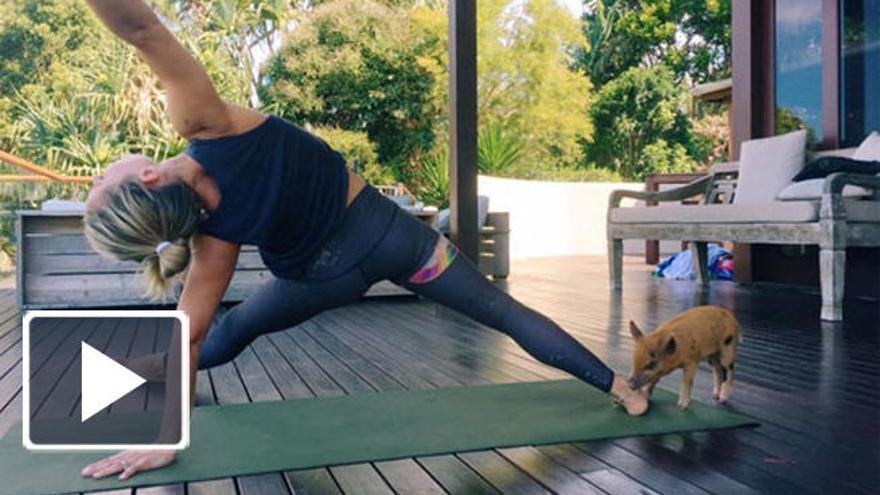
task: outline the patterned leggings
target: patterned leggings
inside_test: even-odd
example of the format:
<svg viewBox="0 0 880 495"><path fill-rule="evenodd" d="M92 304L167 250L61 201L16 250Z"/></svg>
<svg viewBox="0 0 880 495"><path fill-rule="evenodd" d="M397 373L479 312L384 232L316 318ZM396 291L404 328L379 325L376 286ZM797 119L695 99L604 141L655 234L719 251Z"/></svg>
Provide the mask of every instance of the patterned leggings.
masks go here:
<svg viewBox="0 0 880 495"><path fill-rule="evenodd" d="M495 286L450 243L438 233L368 186L349 207L341 224L300 279L274 279L217 320L210 330L201 351L199 368L210 368L230 361L258 336L292 327L323 311L357 301L372 284L387 279L429 299L458 311L487 326L507 334L537 360L564 371L606 392L610 391L614 373L598 358L550 319L522 304Z"/></svg>

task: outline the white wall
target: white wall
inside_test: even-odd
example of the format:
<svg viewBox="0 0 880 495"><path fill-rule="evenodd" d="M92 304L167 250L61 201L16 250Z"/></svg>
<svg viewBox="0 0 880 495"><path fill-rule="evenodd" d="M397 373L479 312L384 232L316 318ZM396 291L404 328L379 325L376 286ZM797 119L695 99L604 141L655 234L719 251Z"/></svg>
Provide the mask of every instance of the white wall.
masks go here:
<svg viewBox="0 0 880 495"><path fill-rule="evenodd" d="M605 226L608 197L614 189L644 190L643 183L573 182L549 182L478 176L478 193L489 197L489 211L510 211L511 235L511 259L560 255L605 255L607 251ZM628 254L644 253L644 242L639 240L626 241L625 248ZM661 251L666 252L676 247L665 243L661 246Z"/></svg>

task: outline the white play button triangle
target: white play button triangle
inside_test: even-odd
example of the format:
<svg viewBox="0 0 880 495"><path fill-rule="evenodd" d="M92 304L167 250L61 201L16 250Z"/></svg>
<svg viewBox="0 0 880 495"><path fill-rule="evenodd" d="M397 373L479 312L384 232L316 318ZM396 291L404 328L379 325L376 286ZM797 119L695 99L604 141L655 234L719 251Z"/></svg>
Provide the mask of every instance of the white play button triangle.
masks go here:
<svg viewBox="0 0 880 495"><path fill-rule="evenodd" d="M115 361L83 341L81 345L82 357L81 389L82 393L81 422L84 422L111 404L145 383L145 379Z"/></svg>

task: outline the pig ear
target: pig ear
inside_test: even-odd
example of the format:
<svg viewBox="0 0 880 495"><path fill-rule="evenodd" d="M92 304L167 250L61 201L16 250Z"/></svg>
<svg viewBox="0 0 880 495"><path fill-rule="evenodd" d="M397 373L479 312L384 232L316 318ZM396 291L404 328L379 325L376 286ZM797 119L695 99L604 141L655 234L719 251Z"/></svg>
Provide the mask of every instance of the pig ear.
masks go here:
<svg viewBox="0 0 880 495"><path fill-rule="evenodd" d="M637 341L643 338L644 336L643 332L638 327L635 322L631 321L629 323L630 330L633 337L636 341Z"/></svg>
<svg viewBox="0 0 880 495"><path fill-rule="evenodd" d="M677 347L677 345L674 337L671 337L667 343L665 347L665 352L667 356L670 356L675 354Z"/></svg>

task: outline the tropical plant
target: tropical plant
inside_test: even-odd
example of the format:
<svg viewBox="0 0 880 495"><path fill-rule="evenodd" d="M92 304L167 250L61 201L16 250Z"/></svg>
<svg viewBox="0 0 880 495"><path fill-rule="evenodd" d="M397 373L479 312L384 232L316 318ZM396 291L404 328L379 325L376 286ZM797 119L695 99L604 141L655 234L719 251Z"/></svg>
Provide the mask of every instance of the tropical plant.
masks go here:
<svg viewBox="0 0 880 495"><path fill-rule="evenodd" d="M615 77L619 66L626 65L636 65L639 61L637 56L633 59L625 58L627 55L632 56L632 52L625 52L619 44L620 28L618 25L625 6L624 2L591 1L582 19L582 28L587 40L585 47L578 52L577 65L589 75L591 80L596 86L600 86Z"/></svg>
<svg viewBox="0 0 880 495"><path fill-rule="evenodd" d="M228 56L238 70L249 76L250 92L246 97L255 96L260 85L259 62L269 56L275 55L278 51L282 37L295 22L297 15L303 13L310 5L306 0L162 0L159 4L174 18L188 18L198 20L199 36L208 39ZM311 4L321 3L312 1Z"/></svg>
<svg viewBox="0 0 880 495"><path fill-rule="evenodd" d="M416 164L414 168L418 171L417 180L413 191L423 202L443 208L449 207L450 189L450 182L448 162L449 158L448 153L444 147L427 156L415 158Z"/></svg>
<svg viewBox="0 0 880 495"><path fill-rule="evenodd" d="M516 166L523 156L524 147L518 139L506 132L501 124L497 122L492 122L483 128L478 137L478 167L481 172L489 174L498 173Z"/></svg>
<svg viewBox="0 0 880 495"><path fill-rule="evenodd" d="M0 145L2 149L65 174L86 176L100 173L108 163L125 154L142 153L158 161L181 152L186 143L174 130L165 112L165 99L157 79L131 48L117 39L96 20L81 0L11 0L12 6L0 10L0 124ZM200 19L179 13L175 8L177 1L159 0L154 3L163 13L179 40L202 62L224 99L237 103L246 103L249 96L249 75L238 67L235 59L221 45L227 41L205 31ZM4 210L37 207L40 201L52 196L82 198L85 187L29 185L14 185L17 191L6 191L2 198ZM13 239L12 223L4 220L0 234ZM28 190L27 198L20 192Z"/></svg>
<svg viewBox="0 0 880 495"><path fill-rule="evenodd" d="M158 161L180 152L185 144L172 127L165 111L165 100L157 78L138 57L133 49L118 40L87 11L83 1L75 0L15 0L21 12L3 14L11 17L7 26L0 22L0 40L17 39L19 30L26 27L39 35L39 63L33 72L2 80L8 89L6 106L11 112L2 117L15 132L17 139L4 148L31 160L74 175L96 174L108 162L126 153L143 153ZM227 41L207 34L201 21L178 13L171 24L176 35L204 65L224 98L235 103L247 103L249 76L238 67L235 59L220 47ZM25 63L26 54L7 54L2 62L5 67L17 67ZM173 14L176 3L169 0L156 5ZM66 37L76 41L61 43Z"/></svg>

